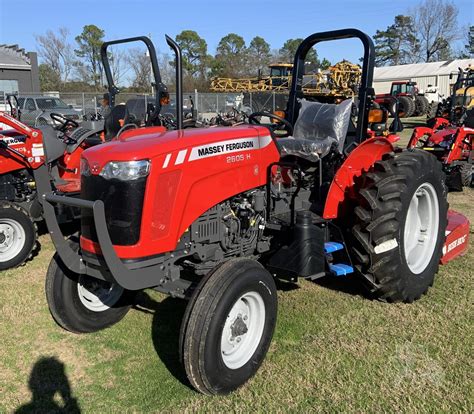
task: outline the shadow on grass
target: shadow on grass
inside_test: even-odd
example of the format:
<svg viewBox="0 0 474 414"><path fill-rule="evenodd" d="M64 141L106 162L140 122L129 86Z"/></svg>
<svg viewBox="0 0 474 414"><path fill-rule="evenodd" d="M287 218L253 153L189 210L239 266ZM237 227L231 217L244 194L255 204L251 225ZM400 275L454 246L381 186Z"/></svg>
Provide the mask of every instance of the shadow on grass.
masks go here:
<svg viewBox="0 0 474 414"><path fill-rule="evenodd" d="M144 291L137 293L134 309L138 311L153 315L152 324L152 338L153 344L158 356L170 373L184 385L192 389L183 366L180 360L179 351L179 341L181 325L188 302L185 300L168 297L161 301L156 301ZM325 288L338 291L357 296L368 298L367 290L365 290L358 279L353 277L326 277L317 280L315 283ZM287 292L300 288L297 284L276 279L276 284L279 291Z"/></svg>
<svg viewBox="0 0 474 414"><path fill-rule="evenodd" d="M185 370L180 361L179 354L179 341L180 329L185 310L188 302L184 300L168 297L159 302L150 297L146 292L140 292L137 296L135 309L147 313L153 314L152 327L152 339L154 347L159 357L171 374L183 384L191 388L186 376Z"/></svg>
<svg viewBox="0 0 474 414"><path fill-rule="evenodd" d="M371 294L364 286L360 278L353 276L338 277L334 276L327 276L316 280L313 282L324 288L340 292L354 296L358 296L362 298L371 300L372 298Z"/></svg>
<svg viewBox="0 0 474 414"><path fill-rule="evenodd" d="M73 396L69 382L65 372L65 365L55 357L41 357L34 365L30 374L28 383L32 396L32 401L21 406L15 411L15 414L36 413L81 413L78 402ZM60 395L63 405L59 404L55 398L56 394Z"/></svg>

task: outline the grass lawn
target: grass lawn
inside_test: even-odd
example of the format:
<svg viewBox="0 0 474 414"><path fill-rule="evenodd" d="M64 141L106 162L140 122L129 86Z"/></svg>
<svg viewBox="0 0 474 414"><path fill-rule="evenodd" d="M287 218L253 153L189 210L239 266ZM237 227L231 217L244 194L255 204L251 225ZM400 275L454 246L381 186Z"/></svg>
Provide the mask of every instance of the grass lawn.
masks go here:
<svg viewBox="0 0 474 414"><path fill-rule="evenodd" d="M272 345L263 366L249 383L232 395L224 397L206 397L190 389L178 361L178 331L186 303L149 291L141 293L136 307L117 325L99 333L79 336L63 331L50 317L44 294L44 276L54 249L47 235L41 236L41 251L38 257L20 268L0 273L0 412L49 412L63 406L65 399L69 399L68 409L92 413L115 412L211 411L254 412L280 411L353 412L474 412L473 381L473 291L474 263L473 228L471 224L471 247L465 256L441 268L434 285L426 296L414 304L385 304L367 299L356 278L327 278L318 283L302 282L297 285L280 289L278 323ZM474 190L466 189L463 193L449 194L451 207L465 213L474 224Z"/></svg>

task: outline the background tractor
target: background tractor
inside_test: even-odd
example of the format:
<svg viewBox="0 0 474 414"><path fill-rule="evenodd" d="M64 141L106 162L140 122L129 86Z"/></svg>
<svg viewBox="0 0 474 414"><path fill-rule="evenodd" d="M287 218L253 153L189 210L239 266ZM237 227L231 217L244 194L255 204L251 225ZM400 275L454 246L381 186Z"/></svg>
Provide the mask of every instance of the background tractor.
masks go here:
<svg viewBox="0 0 474 414"><path fill-rule="evenodd" d="M147 46L153 72L155 95L153 99L150 98L146 106L141 101L141 108L133 99L124 104L115 105L115 97L119 91L114 82L107 53L102 53L102 61L107 79L112 113L102 122L84 122L80 125L75 121L60 113L50 112L51 124L47 123L33 128L21 122L22 108L15 96L8 96L8 102L11 114L0 112L0 201L0 270L6 269L20 265L33 256L37 249L37 224L43 221L43 208L38 196L38 182L46 183L59 194L78 196L81 188L80 171L80 154L87 148L104 143L100 136L104 132L106 141L118 139L124 131L146 126L155 127L155 132L166 131L160 109L169 96L165 85L162 84L154 46L148 38L140 37L131 39L117 40L108 44L117 44L141 41ZM181 77L181 52L175 41L167 36L166 40L176 55L177 93L177 105L182 108ZM56 214L60 223L70 223L81 215L79 209L57 206ZM182 112L178 111L173 127L183 128Z"/></svg>
<svg viewBox="0 0 474 414"><path fill-rule="evenodd" d="M447 119L452 123L460 125L464 123L465 118L472 116L472 110L474 107L474 69L469 67L464 70L459 67L456 80L452 88L452 92L451 96L443 100L438 104L436 112L432 120L428 120L428 126L433 126L436 122L435 118L443 118ZM450 78L451 80L454 74L450 74Z"/></svg>
<svg viewBox="0 0 474 414"><path fill-rule="evenodd" d="M399 107L398 108L399 117L406 118L413 116L419 116L428 114L430 110L430 103L424 95L420 94L415 82L407 81L398 81L396 82L392 82L390 93L386 94L377 94L374 101L379 105L388 109L392 112L395 112L394 102L393 98L397 98Z"/></svg>
<svg viewBox="0 0 474 414"><path fill-rule="evenodd" d="M300 278L314 280L326 276L358 275L375 297L388 302L414 302L432 285L441 259L446 261L462 253L467 246L469 223L460 213L448 212L444 174L436 159L422 150L397 150L388 136L368 137L369 114L374 94L372 83L375 51L371 38L354 28L313 34L300 43L295 56L289 99L284 118L265 112L251 114L247 125L158 132L152 127L124 131L120 139L85 151L81 160L82 187L80 199L57 194L46 184L40 190L48 228L57 251L48 268L45 290L51 314L60 326L75 333L95 332L120 321L131 308L134 292L150 287L171 296L189 300L180 331L179 354L191 385L204 394L226 394L243 384L258 370L269 348L276 323L277 299L275 277L294 283ZM305 100L303 87L304 65L308 51L319 42L358 37L365 49L356 111L350 99L336 105ZM63 238L56 219L54 204L82 208L80 237ZM276 121L267 125L260 124L267 118Z"/></svg>
<svg viewBox="0 0 474 414"><path fill-rule="evenodd" d="M433 154L442 163L446 178L446 184L451 191L462 191L463 187L473 185L474 173L474 73L472 69L465 70L459 69L457 79L451 97L441 103L438 108L439 117L429 119L426 127L416 127L413 131L407 148L420 148Z"/></svg>
<svg viewBox="0 0 474 414"><path fill-rule="evenodd" d="M276 63L269 66L270 70L269 75L265 77L235 79L231 78L212 78L210 90L216 92L243 92L242 106L238 109L244 110L248 113L262 111L272 112L273 110L282 111L286 108L290 88L292 81L293 64L285 63ZM343 60L325 70L314 73L304 74L302 89L307 99L315 100L328 103L334 103L356 96L361 77L361 69L359 65Z"/></svg>

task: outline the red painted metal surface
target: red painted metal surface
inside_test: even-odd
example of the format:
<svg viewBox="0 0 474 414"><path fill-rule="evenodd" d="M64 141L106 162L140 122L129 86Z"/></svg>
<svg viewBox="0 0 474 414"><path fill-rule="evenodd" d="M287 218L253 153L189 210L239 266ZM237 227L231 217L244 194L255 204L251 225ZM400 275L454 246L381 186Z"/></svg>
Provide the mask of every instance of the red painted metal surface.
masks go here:
<svg viewBox="0 0 474 414"><path fill-rule="evenodd" d="M363 142L353 150L337 172L331 184L324 209L323 216L326 219L336 218L338 215L339 205L344 201L346 194L354 185L354 178L360 176L364 171L368 171L375 162L382 159L383 155L393 151L393 146L389 139L382 137L378 137L369 139Z"/></svg>
<svg viewBox="0 0 474 414"><path fill-rule="evenodd" d="M445 264L466 252L469 244L469 238L470 224L467 218L462 214L452 210L448 210L448 223L446 231L446 239L443 248L443 255L440 261L442 265Z"/></svg>
<svg viewBox="0 0 474 414"><path fill-rule="evenodd" d="M267 180L267 166L280 159L279 152L266 127L247 126L161 132L151 131L147 128L135 130L135 136L127 135L117 143L113 141L85 151L83 156L88 162L94 174L99 174L106 163L112 160L123 161L147 159L151 161L151 167L146 186L140 238L137 244L132 246L114 246L118 256L125 259L140 258L174 250L180 237L197 218L210 208L230 197L250 189L265 185ZM81 245L84 250L95 251L94 245L82 237ZM252 142L253 146L241 149L236 144Z"/></svg>
<svg viewBox="0 0 474 414"><path fill-rule="evenodd" d="M6 149L0 147L0 174L3 174L26 168L36 169L44 163L44 152L42 136L40 131L29 127L6 113L0 112L0 123L6 124L13 129L3 129L0 134L0 140L7 142L8 146L27 157L26 160Z"/></svg>

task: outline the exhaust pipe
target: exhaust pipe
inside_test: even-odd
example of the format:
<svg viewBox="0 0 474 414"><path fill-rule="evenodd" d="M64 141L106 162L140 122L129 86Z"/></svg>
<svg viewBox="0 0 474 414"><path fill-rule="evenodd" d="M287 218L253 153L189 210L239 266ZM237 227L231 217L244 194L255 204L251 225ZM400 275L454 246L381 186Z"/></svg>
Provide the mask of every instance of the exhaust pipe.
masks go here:
<svg viewBox="0 0 474 414"><path fill-rule="evenodd" d="M183 129L183 106L182 83L183 78L182 73L182 56L181 49L177 43L169 36L165 34L166 41L167 43L173 51L175 55L176 82L176 117L178 130Z"/></svg>

